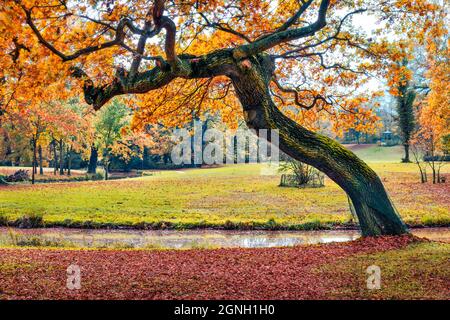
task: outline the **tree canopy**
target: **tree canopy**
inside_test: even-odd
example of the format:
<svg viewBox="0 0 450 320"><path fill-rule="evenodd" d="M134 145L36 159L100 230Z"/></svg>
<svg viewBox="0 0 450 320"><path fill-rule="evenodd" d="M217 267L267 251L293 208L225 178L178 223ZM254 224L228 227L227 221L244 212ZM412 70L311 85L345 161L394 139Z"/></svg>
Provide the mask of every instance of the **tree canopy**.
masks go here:
<svg viewBox="0 0 450 320"><path fill-rule="evenodd" d="M0 64L2 108L22 108L42 100L65 99L84 90L86 102L98 109L113 97L130 93L142 94L127 97L136 110L134 124L138 126L149 121L176 125L202 114L206 109L220 111L223 119L231 124L242 114L228 77L230 71L225 65L218 69L214 64L219 59L232 59L246 63L246 57L266 51L274 61L276 68L270 90L283 111L302 124L312 127L316 117L326 117L337 123L336 128L346 123L364 123L367 130L373 129L376 118L370 108L364 108L364 104L373 92L367 92L365 84L370 78L386 72L386 59L402 60L405 32L424 44L430 35L443 34L443 8L431 1L418 0L368 1L264 1L246 0L218 1L127 1L3 0L0 15ZM363 30L360 19L372 19L378 26L372 30Z"/></svg>

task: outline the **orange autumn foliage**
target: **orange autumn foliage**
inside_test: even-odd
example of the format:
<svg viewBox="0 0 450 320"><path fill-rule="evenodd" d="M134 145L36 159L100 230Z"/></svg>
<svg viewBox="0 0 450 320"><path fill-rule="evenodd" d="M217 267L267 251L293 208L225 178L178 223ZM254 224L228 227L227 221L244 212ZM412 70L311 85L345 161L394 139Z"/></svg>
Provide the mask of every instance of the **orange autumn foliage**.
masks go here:
<svg viewBox="0 0 450 320"><path fill-rule="evenodd" d="M279 44L267 50L275 59L278 85L271 84L272 93L281 110L300 123L314 130L318 120L331 122L338 134L345 128L357 126L360 131L374 132L378 119L367 103L378 93L367 90L366 84L372 76L391 74L394 82L405 70L390 70L386 58L397 61L403 57L404 45L393 39L408 36L424 46L429 36L438 37L443 35L443 10L432 1L420 0L409 1L397 0L379 2L359 0L355 1L331 1L326 26L319 32L308 38ZM140 28L151 19L148 15L150 4L143 0L123 2L86 0L62 2L53 0L1 0L0 19L0 101L4 112L23 112L32 105L39 106L42 101L62 101L82 93L83 81L72 76L74 67L81 68L95 85L100 87L116 80L122 71L128 69L136 55L136 37L128 29L121 44L105 45L115 40L120 23L126 17ZM178 54L201 55L225 48L234 48L274 32L295 15L301 4L297 1L243 0L175 1L166 7L167 16L174 20L177 28L175 50ZM188 79L178 78L158 89L127 97L128 103L134 110L133 128L142 128L148 123L179 126L207 112L220 114L223 121L235 128L242 117L242 111L229 79L221 76L201 79ZM140 71L151 70L165 55L163 34L158 34L144 45L145 56L153 58L141 62ZM371 17L381 26L371 32L364 32L353 20L359 15ZM313 1L310 7L295 24L302 25L315 19L321 1ZM79 54L75 59L64 59L44 45L44 41L68 57L89 48L89 52ZM438 93L427 98L431 109L442 106ZM443 91L441 79L436 79L432 90ZM42 40L31 27L30 20L40 33Z"/></svg>

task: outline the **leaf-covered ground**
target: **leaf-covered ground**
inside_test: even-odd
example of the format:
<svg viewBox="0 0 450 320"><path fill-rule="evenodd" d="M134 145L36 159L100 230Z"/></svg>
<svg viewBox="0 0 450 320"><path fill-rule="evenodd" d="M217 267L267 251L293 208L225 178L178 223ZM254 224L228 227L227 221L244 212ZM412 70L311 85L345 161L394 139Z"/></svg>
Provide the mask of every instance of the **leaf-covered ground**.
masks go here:
<svg viewBox="0 0 450 320"><path fill-rule="evenodd" d="M281 248L255 249L218 249L166 251L124 250L0 249L0 298L5 299L325 299L348 298L397 298L401 299L424 298L449 299L450 267L450 244L419 241L415 238L404 236L363 239L351 242ZM372 264L379 264L382 274L382 289L374 292L366 289L366 268ZM66 288L67 275L66 270L70 264L77 264L81 269L81 290L70 290Z"/></svg>

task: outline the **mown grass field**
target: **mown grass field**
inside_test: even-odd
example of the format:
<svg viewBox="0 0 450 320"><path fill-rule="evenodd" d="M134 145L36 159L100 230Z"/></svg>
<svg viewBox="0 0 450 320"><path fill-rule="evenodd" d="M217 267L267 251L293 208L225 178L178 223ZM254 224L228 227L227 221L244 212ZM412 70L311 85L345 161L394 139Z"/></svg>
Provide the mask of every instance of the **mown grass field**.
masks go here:
<svg viewBox="0 0 450 320"><path fill-rule="evenodd" d="M16 185L0 187L0 213L3 224L11 223L25 216L42 216L44 223L51 225L97 227L120 226L166 228L216 227L241 228L281 228L304 229L328 228L349 223L351 218L345 193L327 178L325 188L303 189L279 187L280 175L263 175L265 164L248 164L213 168L155 172L150 176L123 180L67 183L56 183L41 185ZM448 183L438 185L420 184L416 165L391 162L373 162L373 154L380 158L380 152L386 153L385 157L391 157L390 148L370 147L356 151L370 155L365 158L381 177L403 219L412 226L450 224L450 187ZM444 167L447 175L450 167Z"/></svg>
<svg viewBox="0 0 450 320"><path fill-rule="evenodd" d="M354 144L355 145L347 145L347 148L351 149L355 153L363 160L369 162L386 162L399 163L404 156L404 151L403 146L398 145L396 146L383 147L375 145L362 144L358 145Z"/></svg>

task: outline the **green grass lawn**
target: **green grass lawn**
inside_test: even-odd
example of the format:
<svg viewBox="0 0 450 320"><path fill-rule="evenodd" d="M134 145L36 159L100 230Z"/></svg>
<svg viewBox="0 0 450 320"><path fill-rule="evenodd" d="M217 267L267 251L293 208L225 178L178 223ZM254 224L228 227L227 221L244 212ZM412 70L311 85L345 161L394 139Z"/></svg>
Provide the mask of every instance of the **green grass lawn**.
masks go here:
<svg viewBox="0 0 450 320"><path fill-rule="evenodd" d="M356 155L365 161L370 162L400 162L404 155L404 151L403 146L380 146L372 144L370 145L352 145L351 148Z"/></svg>
<svg viewBox="0 0 450 320"><path fill-rule="evenodd" d="M202 227L256 228L254 227L304 229L325 228L348 223L351 218L345 193L331 181L326 179L326 187L310 189L284 188L279 187L279 175L261 175L261 170L265 165L256 164L246 165L234 165L216 168L156 172L150 176L123 180L69 183L56 183L41 185L20 185L0 187L0 213L3 224L13 222L25 216L42 216L45 224L52 225L98 227L112 225L143 227L151 227L163 228L168 226L181 228ZM449 185L419 184L415 164L387 163L374 162L369 164L379 173L404 220L411 225L437 225L450 223Z"/></svg>

